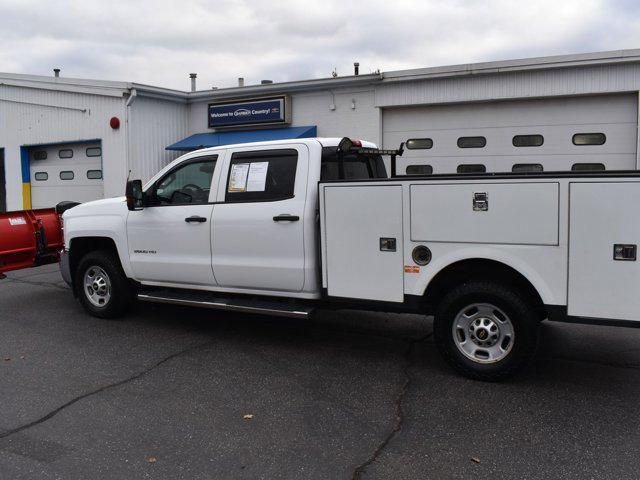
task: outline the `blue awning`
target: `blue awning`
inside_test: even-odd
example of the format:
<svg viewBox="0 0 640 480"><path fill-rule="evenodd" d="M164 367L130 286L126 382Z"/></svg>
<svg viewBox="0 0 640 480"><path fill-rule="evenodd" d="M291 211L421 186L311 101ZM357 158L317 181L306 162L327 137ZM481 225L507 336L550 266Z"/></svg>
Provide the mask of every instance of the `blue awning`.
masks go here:
<svg viewBox="0 0 640 480"><path fill-rule="evenodd" d="M234 131L215 133L202 133L192 135L178 142L166 147L166 150L191 151L202 148L233 144L277 140L317 137L317 126L300 126L275 129L268 129L245 131Z"/></svg>

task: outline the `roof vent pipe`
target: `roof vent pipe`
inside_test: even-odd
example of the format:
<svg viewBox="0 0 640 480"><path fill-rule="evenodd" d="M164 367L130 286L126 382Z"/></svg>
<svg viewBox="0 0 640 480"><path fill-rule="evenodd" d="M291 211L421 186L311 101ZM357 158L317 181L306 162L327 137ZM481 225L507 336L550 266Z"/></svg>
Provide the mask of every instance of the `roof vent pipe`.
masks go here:
<svg viewBox="0 0 640 480"><path fill-rule="evenodd" d="M359 75L359 62L354 62L354 75L357 76Z"/></svg>
<svg viewBox="0 0 640 480"><path fill-rule="evenodd" d="M189 76L191 80L191 92L195 92L196 90L196 83L197 73L190 73Z"/></svg>
<svg viewBox="0 0 640 480"><path fill-rule="evenodd" d="M238 87L244 87L244 79L243 77L239 77L238 80Z"/></svg>
<svg viewBox="0 0 640 480"><path fill-rule="evenodd" d="M264 79L265 80L261 80L261 84L264 85L273 84L273 81L272 80Z"/></svg>
<svg viewBox="0 0 640 480"><path fill-rule="evenodd" d="M53 71L54 73L54 77L58 78L59 76L60 78L60 70L61 72L60 68L54 68Z"/></svg>

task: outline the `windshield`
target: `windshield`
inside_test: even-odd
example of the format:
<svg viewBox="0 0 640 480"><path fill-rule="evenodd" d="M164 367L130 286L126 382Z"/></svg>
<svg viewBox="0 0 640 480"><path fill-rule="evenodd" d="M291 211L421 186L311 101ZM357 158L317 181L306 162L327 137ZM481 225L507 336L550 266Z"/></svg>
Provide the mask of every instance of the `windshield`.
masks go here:
<svg viewBox="0 0 640 480"><path fill-rule="evenodd" d="M338 180L359 180L377 178L387 178L386 169L381 155L351 153L339 155L336 147L324 147L321 162L321 180L325 181Z"/></svg>

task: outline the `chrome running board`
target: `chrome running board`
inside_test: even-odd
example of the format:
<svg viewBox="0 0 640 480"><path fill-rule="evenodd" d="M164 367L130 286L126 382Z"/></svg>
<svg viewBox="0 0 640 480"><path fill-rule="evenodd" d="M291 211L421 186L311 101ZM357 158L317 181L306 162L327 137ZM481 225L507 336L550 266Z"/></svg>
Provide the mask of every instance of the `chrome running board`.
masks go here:
<svg viewBox="0 0 640 480"><path fill-rule="evenodd" d="M188 306L245 313L279 316L293 318L308 318L313 312L314 308L298 305L294 305L284 301L282 302L270 300L258 300L251 298L219 298L205 293L201 294L188 292L175 292L156 292L140 293L136 296L140 301Z"/></svg>

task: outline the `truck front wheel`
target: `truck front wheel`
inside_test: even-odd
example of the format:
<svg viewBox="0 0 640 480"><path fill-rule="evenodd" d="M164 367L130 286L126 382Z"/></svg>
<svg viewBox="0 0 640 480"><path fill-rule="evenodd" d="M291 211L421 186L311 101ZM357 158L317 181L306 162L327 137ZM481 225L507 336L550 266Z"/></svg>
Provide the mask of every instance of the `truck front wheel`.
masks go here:
<svg viewBox="0 0 640 480"><path fill-rule="evenodd" d="M112 252L102 250L88 253L81 258L76 269L74 283L78 299L87 312L96 317L111 319L119 317L129 310L134 300L134 294L133 289L124 273L117 257Z"/></svg>
<svg viewBox="0 0 640 480"><path fill-rule="evenodd" d="M445 360L458 372L470 378L488 381L500 381L512 376L527 364L536 351L539 339L539 320L534 309L518 291L500 284L484 281L472 281L458 286L448 293L441 302L437 310L434 323L434 333L437 346Z"/></svg>

